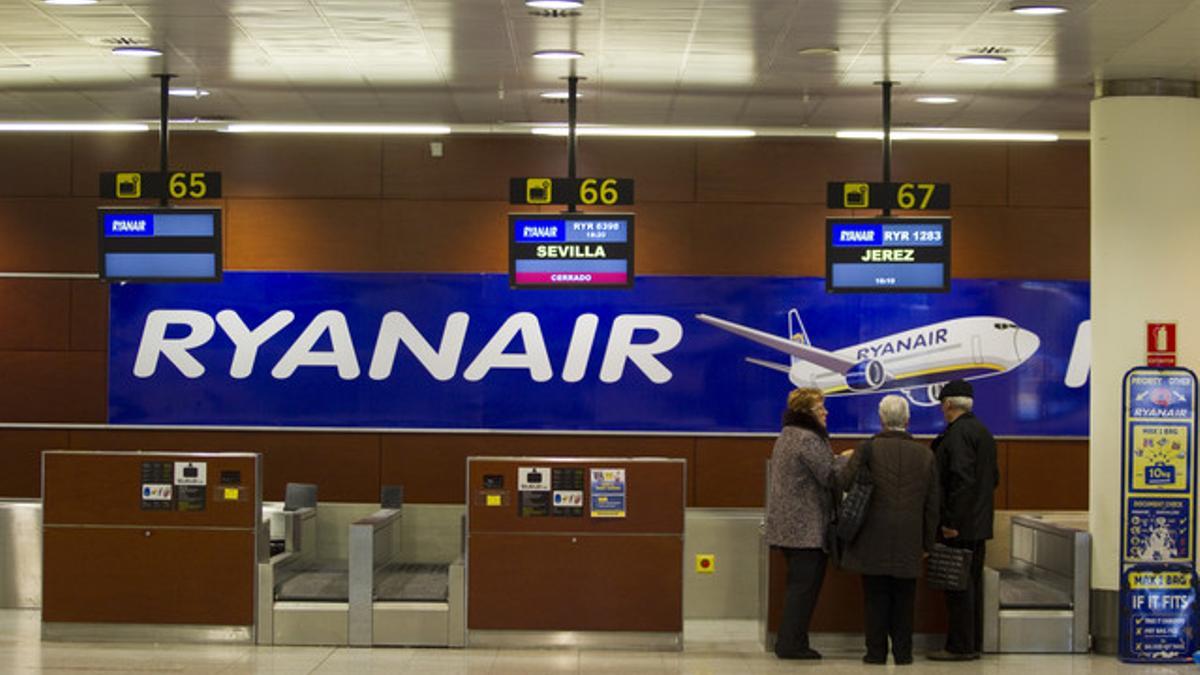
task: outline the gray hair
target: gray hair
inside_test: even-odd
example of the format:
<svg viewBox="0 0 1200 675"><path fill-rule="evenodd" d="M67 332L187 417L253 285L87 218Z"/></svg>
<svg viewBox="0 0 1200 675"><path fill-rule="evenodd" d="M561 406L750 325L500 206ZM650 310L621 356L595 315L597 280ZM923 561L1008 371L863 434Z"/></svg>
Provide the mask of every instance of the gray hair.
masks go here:
<svg viewBox="0 0 1200 675"><path fill-rule="evenodd" d="M888 430L906 430L910 416L909 405L905 398L894 394L885 396L879 403L878 413L883 427Z"/></svg>
<svg viewBox="0 0 1200 675"><path fill-rule="evenodd" d="M948 396L943 399L943 402L953 409L957 409L967 413L971 412L973 408L973 398L966 396Z"/></svg>

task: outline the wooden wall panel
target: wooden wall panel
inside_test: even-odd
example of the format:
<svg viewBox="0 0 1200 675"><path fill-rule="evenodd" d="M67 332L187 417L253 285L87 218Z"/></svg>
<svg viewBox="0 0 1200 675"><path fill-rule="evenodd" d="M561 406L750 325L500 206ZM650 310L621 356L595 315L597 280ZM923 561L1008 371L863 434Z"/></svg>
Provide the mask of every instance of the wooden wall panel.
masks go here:
<svg viewBox="0 0 1200 675"><path fill-rule="evenodd" d="M99 423L106 420L106 378L107 356L104 352L52 352L0 351L0 373L3 373L4 383L0 390L0 422Z"/></svg>
<svg viewBox="0 0 1200 675"><path fill-rule="evenodd" d="M1069 208L1086 211L1090 205L1090 186L1089 147L1086 141L1074 142L1013 144L1010 148L1010 183L1009 204L1018 207Z"/></svg>
<svg viewBox="0 0 1200 675"><path fill-rule="evenodd" d="M13 158L18 161L0 162L0 196L35 196L58 197L71 195L71 136L55 134L44 136L37 134L20 135L7 133L0 136L0 157Z"/></svg>
<svg viewBox="0 0 1200 675"><path fill-rule="evenodd" d="M98 270L97 225L96 208L100 203L93 199L48 198L44 199L11 198L0 201L0 271L44 273L49 272L94 273Z"/></svg>
<svg viewBox="0 0 1200 675"><path fill-rule="evenodd" d="M825 206L826 181L866 179L878 175L879 143L836 143L830 140L813 139L793 140L764 139L697 142L697 199L704 202L789 203Z"/></svg>
<svg viewBox="0 0 1200 675"><path fill-rule="evenodd" d="M382 139L371 136L321 135L313 136L209 134L197 133L173 135L172 165L182 167L221 171L223 192L226 198L312 199L317 198L378 198L381 194Z"/></svg>
<svg viewBox="0 0 1200 675"><path fill-rule="evenodd" d="M1007 441L997 441L997 462L999 474L1000 484L994 492L994 508L998 510L1003 510L1008 508L1009 468L1009 459L1011 442Z"/></svg>
<svg viewBox="0 0 1200 675"><path fill-rule="evenodd" d="M715 204L650 204L638 206L635 263L637 274L777 275L824 276L824 207L814 205L756 204Z"/></svg>
<svg viewBox="0 0 1200 675"><path fill-rule="evenodd" d="M1089 279L1089 225L1087 212L1070 210L957 208L953 210L952 251L952 275L956 278L1045 279Z"/></svg>
<svg viewBox="0 0 1200 675"><path fill-rule="evenodd" d="M380 202L376 200L310 199L268 200L230 199L225 214L225 268L232 270L284 270L373 271L381 269L381 249Z"/></svg>
<svg viewBox="0 0 1200 675"><path fill-rule="evenodd" d="M108 345L109 287L107 283L96 281L70 281L70 349L80 351L107 351Z"/></svg>
<svg viewBox="0 0 1200 675"><path fill-rule="evenodd" d="M1023 441L1009 443L1008 481L1008 508L1014 510L1085 510L1089 508L1089 488L1088 445L1087 441Z"/></svg>
<svg viewBox="0 0 1200 675"><path fill-rule="evenodd" d="M114 171L156 171L159 165L159 145L157 134L151 133L81 134L72 136L71 193L76 196L99 197L99 173ZM181 134L172 134L171 141L174 149ZM173 161L172 166L182 166ZM205 136L216 137L215 133Z"/></svg>
<svg viewBox="0 0 1200 675"><path fill-rule="evenodd" d="M453 137L441 139L419 138L387 138L383 146L382 191L388 197L424 201L508 201L509 178L527 176L566 176L566 140L541 137L485 137ZM429 143L432 139L443 141L444 156L436 159L430 156Z"/></svg>
<svg viewBox="0 0 1200 675"><path fill-rule="evenodd" d="M506 202L492 201L460 202L384 200L382 204L382 230L379 254L382 268L392 271L432 272L479 272L508 273L507 214L511 211L534 210L508 206Z"/></svg>
<svg viewBox="0 0 1200 675"><path fill-rule="evenodd" d="M67 431L55 430L0 429L0 497L21 498L39 498L41 490L41 451L53 449L66 449L69 445L69 435Z"/></svg>
<svg viewBox="0 0 1200 675"><path fill-rule="evenodd" d="M775 438L734 438L700 437L696 439L695 461L693 467L696 506L709 507L728 507L757 508L762 507L765 494L766 463L775 442Z"/></svg>
<svg viewBox="0 0 1200 675"><path fill-rule="evenodd" d="M0 317L4 317L3 328L0 332L0 351L62 351L69 348L70 327L70 282L65 280L43 279L8 279L0 279Z"/></svg>

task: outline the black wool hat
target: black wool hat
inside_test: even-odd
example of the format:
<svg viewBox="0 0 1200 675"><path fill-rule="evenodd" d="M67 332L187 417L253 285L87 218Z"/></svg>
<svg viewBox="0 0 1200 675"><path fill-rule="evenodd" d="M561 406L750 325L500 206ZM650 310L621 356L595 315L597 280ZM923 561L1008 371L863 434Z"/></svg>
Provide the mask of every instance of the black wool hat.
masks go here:
<svg viewBox="0 0 1200 675"><path fill-rule="evenodd" d="M973 386L968 382L961 379L956 379L948 382L942 389L939 395L939 400L943 400L948 397L964 397L973 398Z"/></svg>

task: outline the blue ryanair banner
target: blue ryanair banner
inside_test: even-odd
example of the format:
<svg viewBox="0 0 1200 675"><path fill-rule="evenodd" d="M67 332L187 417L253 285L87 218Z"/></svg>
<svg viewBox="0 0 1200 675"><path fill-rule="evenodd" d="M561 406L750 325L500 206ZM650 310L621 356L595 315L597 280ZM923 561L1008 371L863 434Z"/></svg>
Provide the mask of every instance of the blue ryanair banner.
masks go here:
<svg viewBox="0 0 1200 675"><path fill-rule="evenodd" d="M966 378L975 384L977 413L997 435L1085 437L1088 432L1089 286L1081 281L956 280L947 294L829 295L820 278L640 276L634 288L618 290L513 291L502 274L364 274L230 271L219 284L124 284L110 289L109 419L112 424L428 429L464 429L726 433L777 431L786 393L795 386L816 386L827 392L831 432L868 434L879 430L875 410L882 393L897 393L912 401L914 433L934 433L943 426L936 392L949 379Z"/></svg>

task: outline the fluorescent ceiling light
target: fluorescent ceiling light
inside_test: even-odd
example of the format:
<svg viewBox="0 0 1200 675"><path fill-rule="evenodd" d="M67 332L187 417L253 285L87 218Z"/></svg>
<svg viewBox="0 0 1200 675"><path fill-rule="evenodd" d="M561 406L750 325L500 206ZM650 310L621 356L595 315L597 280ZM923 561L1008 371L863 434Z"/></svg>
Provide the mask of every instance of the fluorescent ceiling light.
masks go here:
<svg viewBox="0 0 1200 675"><path fill-rule="evenodd" d="M201 98L209 95L211 93L207 90L196 88L173 88L169 90L169 95L178 97Z"/></svg>
<svg viewBox="0 0 1200 675"><path fill-rule="evenodd" d="M949 96L923 96L916 98L916 101L920 103L934 105L945 105L959 102L957 98Z"/></svg>
<svg viewBox="0 0 1200 675"><path fill-rule="evenodd" d="M1052 133L1032 132L969 131L959 130L920 129L892 131L891 140L940 140L963 141L999 141L1022 142L1053 142L1059 140L1059 135ZM882 140L884 133L880 130L840 130L834 135L840 139L865 139Z"/></svg>
<svg viewBox="0 0 1200 675"><path fill-rule="evenodd" d="M756 131L749 129L725 128L646 127L578 127L575 132L579 136L645 137L733 138L746 138L756 136ZM564 137L568 135L568 128L564 126L544 126L531 128L531 133L536 135L559 136Z"/></svg>
<svg viewBox="0 0 1200 675"><path fill-rule="evenodd" d="M838 54L840 50L837 46L810 46L808 47L804 47L797 50L797 55L813 56L834 55Z"/></svg>
<svg viewBox="0 0 1200 675"><path fill-rule="evenodd" d="M78 6L96 4L99 0L43 0L43 3L49 5L57 5Z"/></svg>
<svg viewBox="0 0 1200 675"><path fill-rule="evenodd" d="M557 100L568 100L571 94L567 91L550 91L541 93L540 97L544 99ZM582 93L577 92L576 95L577 99L585 97Z"/></svg>
<svg viewBox="0 0 1200 675"><path fill-rule="evenodd" d="M286 124L264 123L230 123L223 131L234 133L281 133L304 134L372 134L376 135L389 134L435 135L443 135L451 133L450 126L441 125L365 124Z"/></svg>
<svg viewBox="0 0 1200 675"><path fill-rule="evenodd" d="M584 54L576 50L560 49L552 49L550 50L541 50L534 52L532 56L537 59L556 60L569 60L582 58Z"/></svg>
<svg viewBox="0 0 1200 675"><path fill-rule="evenodd" d="M584 3L583 0L526 0L524 5L540 9L561 10L577 9L582 7Z"/></svg>
<svg viewBox="0 0 1200 675"><path fill-rule="evenodd" d="M1014 13L1024 15L1029 15L1042 16L1063 14L1069 10L1066 7L1057 5L1040 5L1031 4L1027 5L1015 5L1010 9Z"/></svg>
<svg viewBox="0 0 1200 675"><path fill-rule="evenodd" d="M150 130L149 125L144 123L112 123L90 122L0 122L0 132L145 132Z"/></svg>
<svg viewBox="0 0 1200 675"><path fill-rule="evenodd" d="M969 55L965 56L960 56L955 59L956 62L969 65L999 65L1007 63L1007 58L1002 56L992 55Z"/></svg>
<svg viewBox="0 0 1200 675"><path fill-rule="evenodd" d="M115 48L111 51L115 54L123 56L147 58L158 57L162 56L162 51L156 48L145 46L124 46Z"/></svg>

